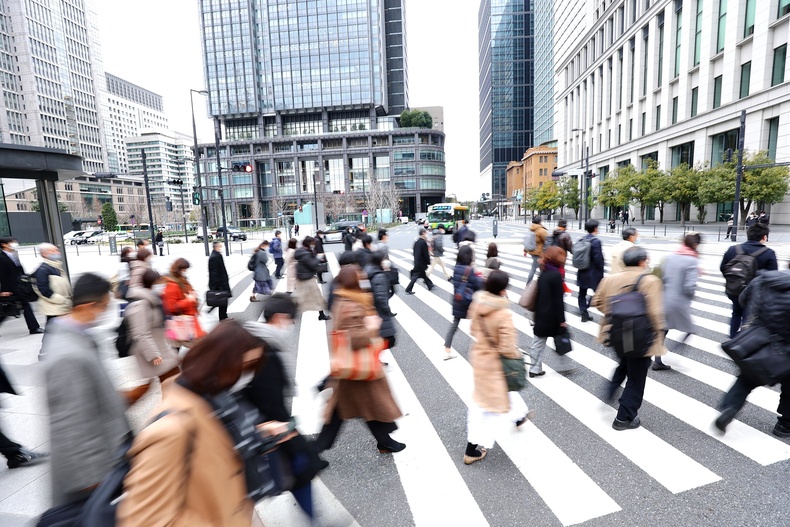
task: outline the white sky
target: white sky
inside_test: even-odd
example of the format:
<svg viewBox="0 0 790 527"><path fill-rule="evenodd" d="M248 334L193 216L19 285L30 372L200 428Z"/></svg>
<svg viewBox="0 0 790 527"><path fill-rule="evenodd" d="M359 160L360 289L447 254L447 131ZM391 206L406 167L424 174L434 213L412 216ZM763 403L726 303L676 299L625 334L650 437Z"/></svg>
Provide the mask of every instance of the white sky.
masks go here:
<svg viewBox="0 0 790 527"><path fill-rule="evenodd" d="M480 194L479 171L479 150L478 55L477 14L480 0L404 0L406 5L408 58L410 89L410 106L443 106L446 136L447 194L456 193L459 199L474 199ZM162 95L171 129L191 134L189 88L203 89L204 80L197 0L95 0L101 34L103 63L105 71ZM213 126L206 116L205 103L196 95L196 115L198 122L198 135L201 141L213 141Z"/></svg>

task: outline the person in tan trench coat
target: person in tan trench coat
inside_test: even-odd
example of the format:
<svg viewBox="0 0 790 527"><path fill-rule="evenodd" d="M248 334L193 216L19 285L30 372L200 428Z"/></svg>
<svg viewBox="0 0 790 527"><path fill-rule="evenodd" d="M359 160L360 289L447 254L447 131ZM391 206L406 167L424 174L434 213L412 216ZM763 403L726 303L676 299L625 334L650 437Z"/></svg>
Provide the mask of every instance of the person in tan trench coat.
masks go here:
<svg viewBox="0 0 790 527"><path fill-rule="evenodd" d="M360 417L364 419L377 442L377 447L380 453L391 453L401 451L407 446L391 438L389 434L398 428L394 421L402 415L392 396L386 377L370 381L359 381L331 378L327 379L326 388L333 388L332 396L327 405L326 421L316 441L316 448L320 452L331 448L338 434L344 420ZM332 316L335 330L348 332L352 348L358 350L373 343L374 339L379 340L378 333L381 320L376 314L372 295L360 289L358 272L355 266L345 266L335 278L338 287L334 290L335 298L332 303Z"/></svg>
<svg viewBox="0 0 790 527"><path fill-rule="evenodd" d="M474 388L472 396L475 405L470 407L468 413L468 441L463 463L469 464L483 459L494 445L496 436L503 426L516 422L517 427L525 422L529 411L518 392L509 392L503 369L501 357L520 358L521 354L516 345L516 332L512 319L509 299L505 296L509 279L508 274L500 270L492 270L485 284L485 290L476 292L469 309L472 335L475 339L470 352L470 362L473 368Z"/></svg>

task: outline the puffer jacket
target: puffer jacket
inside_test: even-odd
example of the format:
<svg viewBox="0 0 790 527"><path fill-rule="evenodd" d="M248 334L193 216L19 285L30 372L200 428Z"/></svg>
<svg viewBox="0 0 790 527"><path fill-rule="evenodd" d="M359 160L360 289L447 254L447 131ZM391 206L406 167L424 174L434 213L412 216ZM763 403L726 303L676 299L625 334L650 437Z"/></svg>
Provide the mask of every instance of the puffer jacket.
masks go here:
<svg viewBox="0 0 790 527"><path fill-rule="evenodd" d="M786 341L790 341L790 328L787 324L787 320L790 315L790 271L762 271L758 277L751 281L747 287L741 294L739 298L741 305L745 307L750 317L756 318L769 329L780 336Z"/></svg>
<svg viewBox="0 0 790 527"><path fill-rule="evenodd" d="M46 259L34 273L36 281L36 288L39 299L38 306L38 311L41 315L52 316L59 316L67 314L71 311L72 303L72 292L70 284L63 274L62 263Z"/></svg>
<svg viewBox="0 0 790 527"><path fill-rule="evenodd" d="M378 315L382 320L380 328L380 336L383 338L394 337L396 332L392 317L392 312L389 305L389 299L392 295L392 291L389 278L385 272L380 268L369 265L364 269L370 282L374 300L374 304Z"/></svg>
<svg viewBox="0 0 790 527"><path fill-rule="evenodd" d="M473 267L457 264L454 269L452 282L454 290L452 306L452 315L461 319L467 319L469 307L472 301L464 301L463 298L457 299L455 295L459 292L463 279L465 273L469 270L467 280L467 285L474 293L484 288L484 281L481 275L475 271Z"/></svg>
<svg viewBox="0 0 790 527"><path fill-rule="evenodd" d="M304 247L299 247L294 254L294 258L297 262L296 267L296 271L297 279L304 281L309 280L315 276L318 270L320 262L312 253L310 250Z"/></svg>
<svg viewBox="0 0 790 527"><path fill-rule="evenodd" d="M566 230L557 228L553 231L553 235L554 245L560 247L565 250L567 254L572 254L573 250L572 249L573 242L569 234Z"/></svg>

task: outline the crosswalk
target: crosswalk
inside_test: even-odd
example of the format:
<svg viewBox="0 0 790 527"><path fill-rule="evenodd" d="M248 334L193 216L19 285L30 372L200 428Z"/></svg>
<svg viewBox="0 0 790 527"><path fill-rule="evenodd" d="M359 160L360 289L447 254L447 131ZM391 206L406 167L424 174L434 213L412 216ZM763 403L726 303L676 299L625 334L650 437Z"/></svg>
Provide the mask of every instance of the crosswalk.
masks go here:
<svg viewBox="0 0 790 527"><path fill-rule="evenodd" d="M346 425L351 432L342 433L335 448L326 453L331 467L321 475L321 486L337 510L362 525L576 525L600 518L602 524L628 524L644 489L663 489L664 496L704 496L718 485L747 484L750 475L790 459L790 445L770 435L779 398L778 390L761 386L750 395L747 407L722 436L712 425L720 399L733 383L738 371L719 345L728 336L730 308L716 258L701 258L702 274L691 312L699 331L681 344L681 334L671 330L667 339L669 372L650 372L645 391L641 429L619 433L610 427L617 409L606 401L601 389L616 365L615 356L596 342L598 323L581 322L576 314L576 273L571 265L566 270L566 280L573 293L564 297L575 348L568 355L579 369L568 377L552 370L552 357L546 357L545 376L529 380L529 386L520 393L530 407L539 409L536 419L497 438L497 446L483 462L468 467L462 464L466 409L471 402L472 371L466 356L472 340L469 321L462 321L454 342L459 358L443 361L443 337L451 321L452 286L437 269L432 277L437 288L430 292L418 284L413 297L392 296L390 303L398 330L396 349L386 353L388 382L404 414L394 437L408 445L404 452L387 457L371 457L372 444L364 428ZM303 434L315 434L321 429L324 395L317 395L314 387L328 372L327 323L317 319L317 313L303 313L294 340L296 369L293 413ZM507 298L516 303L532 263L523 257L517 244L499 247L503 270L512 277ZM530 322L518 306L513 305L513 318L522 349L527 347L533 335ZM410 250L389 249L392 262L401 271L400 282L405 287L413 259ZM231 304L230 313L248 310L242 295ZM382 487L373 503L365 491L370 485ZM457 251L448 246L444 263L453 265ZM486 245L477 243L477 264L482 266ZM672 248L650 248L657 261ZM329 253L330 274L338 273L337 258ZM382 520L370 523L370 507L378 509ZM265 523L269 506L264 502L259 509ZM358 486L362 474L370 478L367 486ZM278 282L276 290L284 290L285 280Z"/></svg>

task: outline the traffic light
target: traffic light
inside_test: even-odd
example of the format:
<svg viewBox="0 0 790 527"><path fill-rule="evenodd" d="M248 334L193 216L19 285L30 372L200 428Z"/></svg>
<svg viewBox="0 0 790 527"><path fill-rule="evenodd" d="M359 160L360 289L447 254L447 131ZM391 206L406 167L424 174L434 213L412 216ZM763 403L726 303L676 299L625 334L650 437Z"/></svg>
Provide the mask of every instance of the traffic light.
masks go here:
<svg viewBox="0 0 790 527"><path fill-rule="evenodd" d="M169 181L169 183L172 185L182 186L184 183L182 179L174 179Z"/></svg>
<svg viewBox="0 0 790 527"><path fill-rule="evenodd" d="M234 162L232 166L232 172L238 172L253 173L253 168L251 162Z"/></svg>
<svg viewBox="0 0 790 527"><path fill-rule="evenodd" d="M168 211L169 212L173 210L172 203L170 200L170 197L166 197L166 211Z"/></svg>
<svg viewBox="0 0 790 527"><path fill-rule="evenodd" d="M192 197L192 201L193 205L200 205L200 193L198 192L193 192Z"/></svg>

